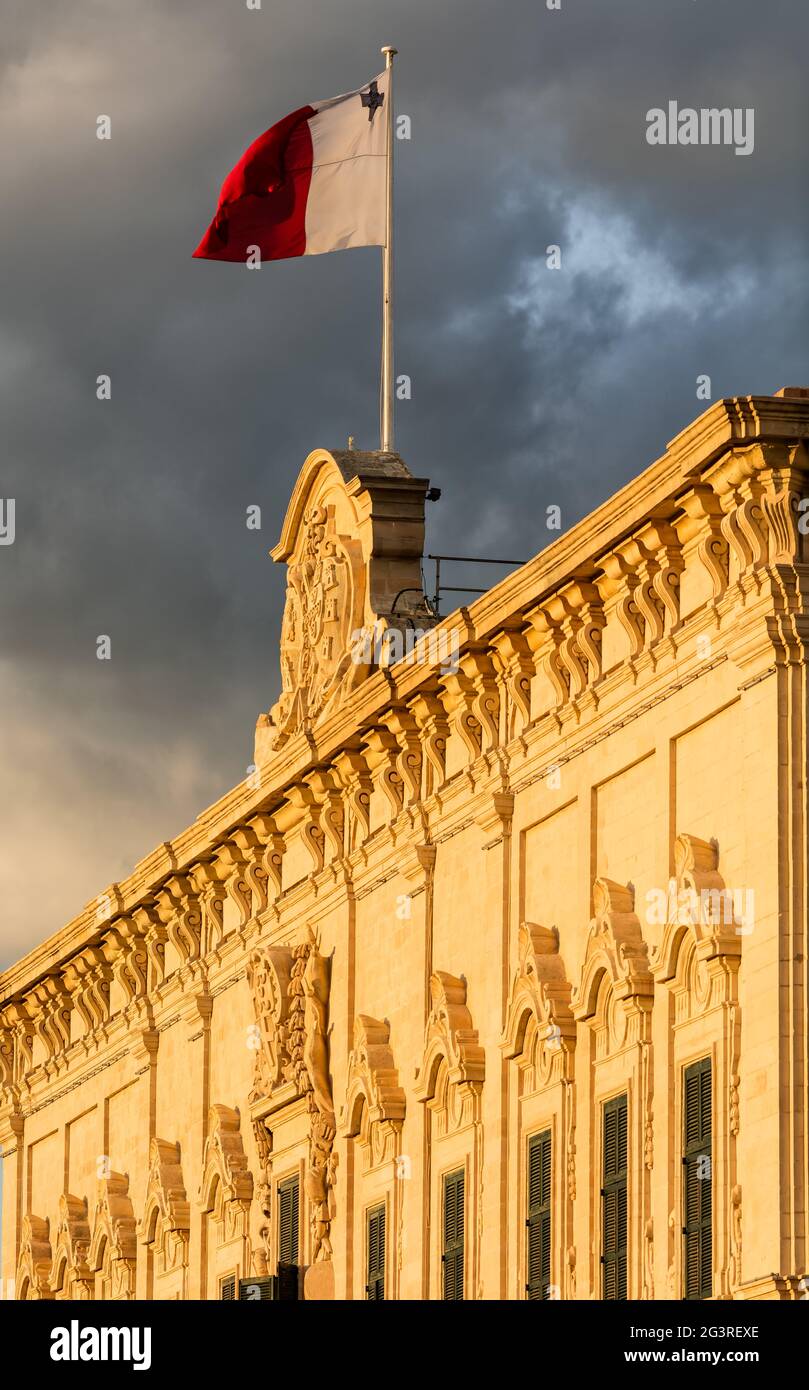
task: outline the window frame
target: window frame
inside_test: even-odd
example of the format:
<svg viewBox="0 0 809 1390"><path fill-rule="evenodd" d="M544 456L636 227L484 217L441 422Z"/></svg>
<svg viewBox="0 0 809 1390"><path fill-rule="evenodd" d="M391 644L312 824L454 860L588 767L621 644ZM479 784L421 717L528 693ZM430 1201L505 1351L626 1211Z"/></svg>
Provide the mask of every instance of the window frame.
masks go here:
<svg viewBox="0 0 809 1390"><path fill-rule="evenodd" d="M682 1067L681 1177L682 1227L682 1297L684 1301L703 1301L713 1297L713 1159L712 1155L714 1071L712 1055L708 1054ZM699 1212L695 1219L690 1212L689 1193L691 1174L698 1160L708 1155L710 1177L707 1182L698 1178ZM697 1093L697 1134L691 1141L688 1137L689 1119L689 1078L698 1078ZM696 1237L697 1285L690 1284L689 1243L692 1237ZM705 1103L704 1087L701 1078L708 1075L707 1113L708 1137L704 1135ZM707 1216L703 1201L707 1191ZM705 1266L708 1261L707 1280Z"/></svg>
<svg viewBox="0 0 809 1390"><path fill-rule="evenodd" d="M278 1210L276 1227L277 1249L277 1266L283 1265L299 1267L301 1262L300 1253L301 1222L300 1224L301 1189L300 1172L294 1172L278 1182L276 1189L276 1198ZM283 1248L283 1233L282 1218L285 1193L295 1191L294 1209L295 1217L295 1256L291 1259L285 1258L285 1252Z"/></svg>
<svg viewBox="0 0 809 1390"><path fill-rule="evenodd" d="M628 1120L629 1106L628 1092L625 1090L601 1103L600 1233L601 1299L605 1301L626 1301L628 1296L628 1220L629 1130ZM617 1115L615 1141L617 1166L619 1155L622 1113L623 1117L623 1165L616 1167L614 1172L608 1173L608 1116ZM607 1250L607 1234L608 1204L615 1193L615 1214L616 1236L614 1246ZM616 1294L607 1294L609 1272L613 1266L617 1268L615 1279Z"/></svg>
<svg viewBox="0 0 809 1390"><path fill-rule="evenodd" d="M463 1164L444 1173L441 1180L441 1301L464 1301L465 1295L466 1235L466 1201L467 1167ZM456 1194L455 1235L449 1242L447 1232L447 1194L454 1187ZM457 1193L459 1186L461 1190L462 1212L460 1237L457 1233ZM458 1268L460 1264L460 1279L458 1279ZM451 1280L447 1275L451 1270Z"/></svg>
<svg viewBox="0 0 809 1390"><path fill-rule="evenodd" d="M386 1301L387 1263L387 1203L383 1201L375 1203L367 1208L365 1214L365 1301ZM378 1264L373 1267L371 1262L372 1248L372 1224L375 1220L381 1224L381 1250L378 1254Z"/></svg>
<svg viewBox="0 0 809 1390"><path fill-rule="evenodd" d="M525 1189L526 1211L525 1223L526 1233L525 1259L526 1263L525 1296L528 1301L548 1300L551 1285L552 1239L553 1213L553 1149L552 1130L549 1126L528 1136L526 1148L526 1178ZM539 1198L532 1202L532 1179L533 1173L532 1154L537 1148L540 1152L540 1193ZM540 1273L532 1277L532 1254L539 1244ZM532 1234L535 1228L539 1228L539 1236L535 1241ZM543 1202L542 1197L543 1189L547 1194ZM543 1155L543 1149L547 1155L547 1161Z"/></svg>

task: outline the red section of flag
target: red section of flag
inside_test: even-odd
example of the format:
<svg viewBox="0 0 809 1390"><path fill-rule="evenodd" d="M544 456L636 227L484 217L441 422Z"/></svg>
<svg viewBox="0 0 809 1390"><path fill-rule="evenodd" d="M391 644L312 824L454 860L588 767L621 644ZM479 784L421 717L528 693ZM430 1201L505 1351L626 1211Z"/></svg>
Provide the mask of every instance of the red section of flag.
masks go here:
<svg viewBox="0 0 809 1390"><path fill-rule="evenodd" d="M259 246L262 260L302 256L306 248L305 218L313 161L312 141L308 121L315 113L313 106L304 106L278 122L252 143L223 183L215 217L194 254L197 258L246 263L249 246Z"/></svg>

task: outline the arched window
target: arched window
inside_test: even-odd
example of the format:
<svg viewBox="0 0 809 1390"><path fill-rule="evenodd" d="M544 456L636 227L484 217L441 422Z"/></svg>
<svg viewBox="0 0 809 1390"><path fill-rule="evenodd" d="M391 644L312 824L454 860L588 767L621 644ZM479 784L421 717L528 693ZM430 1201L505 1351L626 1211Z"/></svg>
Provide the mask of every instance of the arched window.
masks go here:
<svg viewBox="0 0 809 1390"><path fill-rule="evenodd" d="M71 1194L62 1194L59 1200L59 1206L51 1284L56 1299L83 1301L93 1300L94 1295L94 1279L88 1263L90 1236L86 1199L79 1198Z"/></svg>
<svg viewBox="0 0 809 1390"><path fill-rule="evenodd" d="M48 1220L29 1213L22 1219L21 1242L16 1274L17 1299L21 1301L32 1300L49 1300L52 1296L50 1277L52 1265L52 1254L49 1235L50 1228Z"/></svg>
<svg viewBox="0 0 809 1390"><path fill-rule="evenodd" d="M351 1169L358 1218L355 1222L354 1239L355 1297L377 1300L398 1297L401 1229L411 1161L401 1148L405 1101L389 1042L389 1024L361 1014L355 1019L353 1048L349 1058L346 1101L341 1116L340 1127L343 1135L354 1140Z"/></svg>
<svg viewBox="0 0 809 1390"><path fill-rule="evenodd" d="M590 923L579 984L572 1001L572 1013L580 1027L576 1058L577 1084L590 1124L589 1144L579 1155L583 1198L589 1205L589 1228L598 1236L589 1246L580 1276L585 1278L588 1298L631 1299L654 1298L651 1172L654 1158L652 1042L651 1023L653 988L646 947L630 888L602 877L593 884L594 916Z"/></svg>
<svg viewBox="0 0 809 1390"><path fill-rule="evenodd" d="M572 1298L575 1268L571 1261L573 1238L573 1199L575 1195L575 1113L573 1075L576 1030L570 1007L571 990L559 952L556 931L531 923L522 923L519 933L519 963L511 987L501 1047L512 1063L509 1091L509 1219L515 1242L514 1285L511 1295L517 1298Z"/></svg>
<svg viewBox="0 0 809 1390"><path fill-rule="evenodd" d="M154 1137L150 1144L149 1171L143 1217L139 1229L140 1239L146 1248L147 1260L146 1298L170 1299L187 1297L188 1256L190 1212L182 1175L180 1145Z"/></svg>
<svg viewBox="0 0 809 1390"><path fill-rule="evenodd" d="M93 1230L88 1260L89 1266L95 1277L95 1298L119 1301L134 1299L136 1295L136 1262L137 1252L136 1225L128 1188L128 1177L112 1171L108 1177L99 1180L93 1218Z"/></svg>
<svg viewBox="0 0 809 1390"><path fill-rule="evenodd" d="M739 1130L739 1064L741 1040L738 976L743 940L749 929L745 903L729 892L720 873L717 845L691 835L679 834L675 843L675 877L670 889L668 917L651 971L667 998L669 1032L672 1037L670 1087L672 1102L667 1149L675 1157L668 1173L669 1234L667 1295L671 1298L732 1297L742 1279L741 1189L737 1181L737 1138Z"/></svg>
<svg viewBox="0 0 809 1390"><path fill-rule="evenodd" d="M217 1103L210 1108L199 1199L205 1222L205 1262L203 1287L207 1298L217 1299L222 1279L234 1277L237 1282L249 1274L249 1224L254 1182L248 1168L241 1136L239 1111Z"/></svg>
<svg viewBox="0 0 809 1390"><path fill-rule="evenodd" d="M480 1291L480 1221L482 1217L482 1140L481 1105L486 1059L467 1004L466 980L438 971L430 979L431 1009L426 1028L423 1060L416 1079L415 1095L427 1109L427 1136L430 1170L429 1199L431 1207L430 1296L441 1298L476 1298Z"/></svg>

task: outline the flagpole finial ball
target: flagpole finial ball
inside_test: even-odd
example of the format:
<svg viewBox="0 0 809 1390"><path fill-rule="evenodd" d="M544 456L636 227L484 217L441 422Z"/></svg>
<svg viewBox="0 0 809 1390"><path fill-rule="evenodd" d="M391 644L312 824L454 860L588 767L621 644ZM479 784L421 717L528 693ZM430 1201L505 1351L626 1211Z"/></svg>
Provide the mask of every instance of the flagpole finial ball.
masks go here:
<svg viewBox="0 0 809 1390"><path fill-rule="evenodd" d="M389 54L392 61L393 56L398 55L398 49L392 46L385 46L379 51L387 58Z"/></svg>

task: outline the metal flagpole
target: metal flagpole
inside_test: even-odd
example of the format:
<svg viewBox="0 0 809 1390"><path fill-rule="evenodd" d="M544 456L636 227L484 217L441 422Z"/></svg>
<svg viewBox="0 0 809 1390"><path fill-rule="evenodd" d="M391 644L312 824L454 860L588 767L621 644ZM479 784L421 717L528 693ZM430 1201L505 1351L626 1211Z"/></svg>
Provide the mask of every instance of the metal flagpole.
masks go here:
<svg viewBox="0 0 809 1390"><path fill-rule="evenodd" d="M386 453L394 450L394 357L393 334L393 151L394 129L393 96L393 59L398 51L395 47L387 46L380 49L385 58L388 77L386 125L387 158L386 175L386 241L383 250L383 303L380 423L380 450Z"/></svg>

